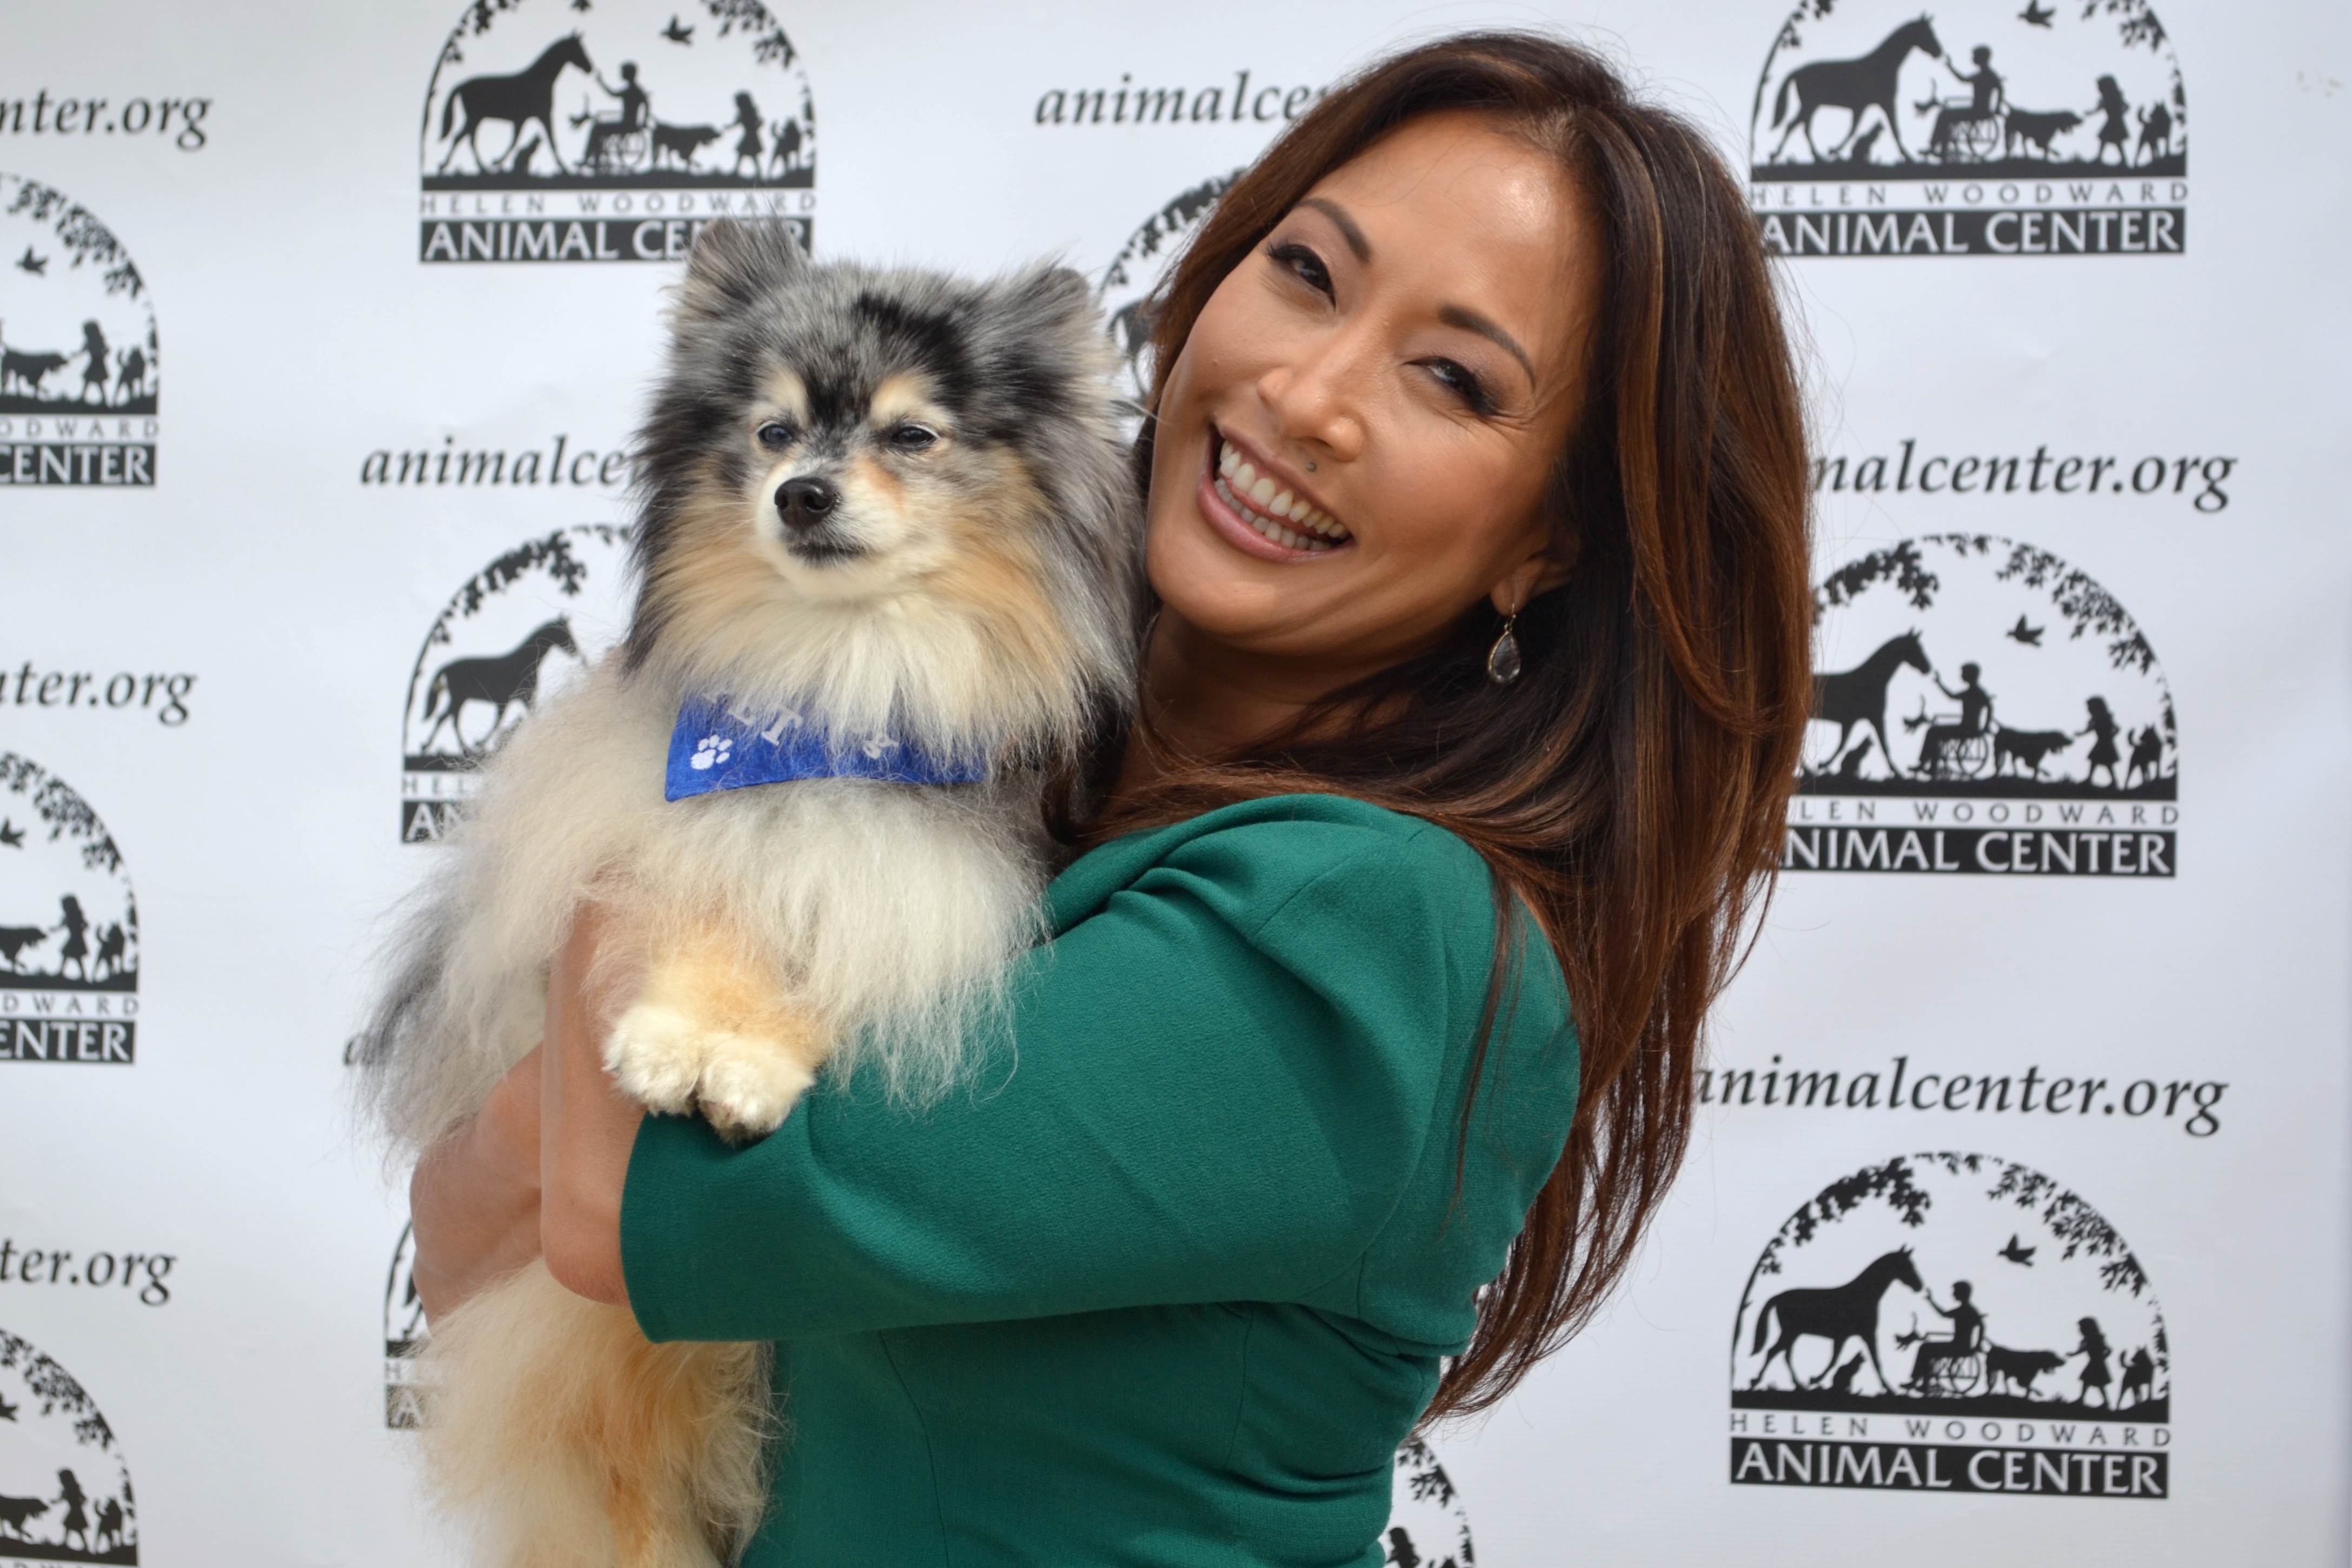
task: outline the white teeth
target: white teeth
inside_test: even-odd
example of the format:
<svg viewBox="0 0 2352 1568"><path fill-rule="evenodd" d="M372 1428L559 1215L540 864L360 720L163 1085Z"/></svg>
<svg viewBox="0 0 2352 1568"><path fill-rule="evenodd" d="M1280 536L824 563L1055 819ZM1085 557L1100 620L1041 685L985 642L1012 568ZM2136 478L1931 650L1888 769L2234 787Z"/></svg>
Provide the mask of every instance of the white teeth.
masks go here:
<svg viewBox="0 0 2352 1568"><path fill-rule="evenodd" d="M1239 457L1234 447L1219 439L1217 492L1265 536L1294 549L1327 550L1351 538L1349 531L1302 496L1278 487L1270 476L1260 476L1250 462ZM1283 527L1284 522L1297 524L1296 529Z"/></svg>
<svg viewBox="0 0 2352 1568"><path fill-rule="evenodd" d="M1223 479L1213 481L1217 494L1262 536L1290 549L1310 552L1320 552L1336 547L1335 542L1299 534L1262 515L1251 505L1240 500Z"/></svg>

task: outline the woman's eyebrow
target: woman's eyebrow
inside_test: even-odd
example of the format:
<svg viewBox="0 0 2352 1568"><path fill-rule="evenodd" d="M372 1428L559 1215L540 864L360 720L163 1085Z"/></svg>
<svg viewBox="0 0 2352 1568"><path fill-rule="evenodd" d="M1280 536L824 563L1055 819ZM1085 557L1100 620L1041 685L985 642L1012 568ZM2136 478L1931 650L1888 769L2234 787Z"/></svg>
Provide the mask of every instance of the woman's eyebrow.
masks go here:
<svg viewBox="0 0 2352 1568"><path fill-rule="evenodd" d="M1360 264L1371 260L1372 250L1361 229L1342 207L1327 198L1311 195L1301 199L1298 205L1322 213L1339 228L1346 244Z"/></svg>
<svg viewBox="0 0 2352 1568"><path fill-rule="evenodd" d="M1496 323L1464 307L1449 304L1439 308L1438 318L1445 324L1472 331L1487 338L1509 353L1523 367L1532 386L1538 384L1536 372L1528 356L1516 341Z"/></svg>

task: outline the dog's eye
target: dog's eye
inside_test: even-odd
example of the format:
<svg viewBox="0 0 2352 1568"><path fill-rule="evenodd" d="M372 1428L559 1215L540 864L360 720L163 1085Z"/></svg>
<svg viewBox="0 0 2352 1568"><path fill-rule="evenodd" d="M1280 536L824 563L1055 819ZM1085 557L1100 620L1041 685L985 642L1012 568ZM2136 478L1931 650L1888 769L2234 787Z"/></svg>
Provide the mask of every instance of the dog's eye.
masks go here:
<svg viewBox="0 0 2352 1568"><path fill-rule="evenodd" d="M797 433L793 426L782 421L771 421L761 426L757 432L757 438L763 447L772 450L780 450L793 444Z"/></svg>
<svg viewBox="0 0 2352 1568"><path fill-rule="evenodd" d="M896 449L908 452L920 451L935 444L939 437L937 433L922 426L911 423L899 423L887 433L886 439Z"/></svg>

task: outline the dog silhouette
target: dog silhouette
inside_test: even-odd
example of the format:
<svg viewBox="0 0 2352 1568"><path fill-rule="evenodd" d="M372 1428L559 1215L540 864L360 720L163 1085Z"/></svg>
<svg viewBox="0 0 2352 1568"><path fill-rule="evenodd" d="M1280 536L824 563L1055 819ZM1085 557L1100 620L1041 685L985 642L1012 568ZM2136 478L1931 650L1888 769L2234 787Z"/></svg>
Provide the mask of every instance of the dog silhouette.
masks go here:
<svg viewBox="0 0 2352 1568"><path fill-rule="evenodd" d="M2002 1381L2007 1381L2021 1394L2032 1398L2033 1383L2040 1376L2055 1371L2063 1364L2064 1358L2049 1351L2018 1351L1998 1346L1987 1346L1986 1366L1990 1389L1997 1392Z"/></svg>
<svg viewBox="0 0 2352 1568"><path fill-rule="evenodd" d="M31 1538L26 1527L29 1521L46 1513L52 1504L47 1500L38 1498L0 1497L0 1528L27 1541Z"/></svg>
<svg viewBox="0 0 2352 1568"><path fill-rule="evenodd" d="M2038 779L2044 763L2051 754L2064 750L2073 737L2059 731L2029 731L2002 729L1994 738L1996 772L2006 772L2011 764Z"/></svg>
<svg viewBox="0 0 2352 1568"><path fill-rule="evenodd" d="M676 157L686 171L694 172L694 156L700 149L719 139L719 129L710 126L679 126L656 123L652 130L652 162L658 168L665 152Z"/></svg>

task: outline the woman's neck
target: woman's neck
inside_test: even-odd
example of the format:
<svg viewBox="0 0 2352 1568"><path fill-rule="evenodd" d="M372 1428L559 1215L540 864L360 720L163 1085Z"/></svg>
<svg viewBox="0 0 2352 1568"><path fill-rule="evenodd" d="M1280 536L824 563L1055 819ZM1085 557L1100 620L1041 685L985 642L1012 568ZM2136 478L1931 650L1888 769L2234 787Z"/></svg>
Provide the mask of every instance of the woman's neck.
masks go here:
<svg viewBox="0 0 2352 1568"><path fill-rule="evenodd" d="M1156 616L1145 647L1139 696L1146 721L1169 754L1154 757L1151 748L1132 742L1128 746L1113 792L1114 799L1130 795L1160 776L1167 763L1181 759L1212 759L1230 755L1286 731L1317 701L1357 677L1325 661L1292 661L1248 652L1206 634L1165 608Z"/></svg>

